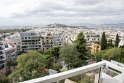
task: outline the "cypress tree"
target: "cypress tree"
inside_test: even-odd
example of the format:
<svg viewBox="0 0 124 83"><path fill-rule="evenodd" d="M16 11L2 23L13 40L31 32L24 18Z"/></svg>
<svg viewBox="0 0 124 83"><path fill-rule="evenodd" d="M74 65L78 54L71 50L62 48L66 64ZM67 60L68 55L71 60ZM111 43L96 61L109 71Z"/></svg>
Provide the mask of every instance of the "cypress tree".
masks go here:
<svg viewBox="0 0 124 83"><path fill-rule="evenodd" d="M86 43L85 37L83 33L84 32L80 32L77 37L76 41L74 43L79 53L79 58L83 60L85 60L87 58L87 54Z"/></svg>
<svg viewBox="0 0 124 83"><path fill-rule="evenodd" d="M116 34L115 46L116 47L118 47L119 43L120 39L119 41L119 36L120 35Z"/></svg>
<svg viewBox="0 0 124 83"><path fill-rule="evenodd" d="M101 46L101 50L103 50L107 48L107 41L106 36L104 31L101 38L101 43L100 41Z"/></svg>

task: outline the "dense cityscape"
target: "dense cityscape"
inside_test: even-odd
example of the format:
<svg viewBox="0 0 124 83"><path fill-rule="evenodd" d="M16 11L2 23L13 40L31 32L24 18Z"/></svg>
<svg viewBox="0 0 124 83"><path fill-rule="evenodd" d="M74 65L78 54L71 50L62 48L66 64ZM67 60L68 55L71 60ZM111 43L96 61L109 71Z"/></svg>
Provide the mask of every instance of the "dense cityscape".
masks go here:
<svg viewBox="0 0 124 83"><path fill-rule="evenodd" d="M124 83L124 0L0 0L0 83Z"/></svg>
<svg viewBox="0 0 124 83"><path fill-rule="evenodd" d="M124 29L104 28L105 29L99 28L90 28L86 26L68 26L63 24L59 24L55 23L56 24L52 24L42 27L26 28L19 30L21 29L14 30L13 28L12 30L6 29L6 32L0 34L0 58L0 75L3 75L4 79L3 81L9 82L11 81L16 82L23 81L48 75L49 73L50 75L50 70L58 72L60 72L72 69L90 64L92 64L101 61L102 59L109 60L109 61L114 60L119 62L124 63L124 59L123 55L124 51Z"/></svg>

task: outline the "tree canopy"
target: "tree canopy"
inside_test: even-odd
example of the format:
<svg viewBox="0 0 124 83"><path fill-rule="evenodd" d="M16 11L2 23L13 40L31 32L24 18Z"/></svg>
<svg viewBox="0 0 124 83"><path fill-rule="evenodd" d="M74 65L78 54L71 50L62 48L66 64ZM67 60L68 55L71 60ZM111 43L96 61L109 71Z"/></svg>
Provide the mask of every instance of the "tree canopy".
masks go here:
<svg viewBox="0 0 124 83"><path fill-rule="evenodd" d="M60 57L62 60L63 61L64 61L67 66L68 69L76 68L81 66L82 63L80 58L78 56L79 54L76 48L72 45L65 45L67 46L63 46L60 50Z"/></svg>
<svg viewBox="0 0 124 83"><path fill-rule="evenodd" d="M119 40L119 36L120 35L116 34L115 46L116 47L118 47L120 39Z"/></svg>
<svg viewBox="0 0 124 83"><path fill-rule="evenodd" d="M47 68L51 68L54 69L59 72L62 67L62 65L60 63L60 57L59 50L60 52L60 47L54 47L50 48L44 53L50 56L47 58L49 61L47 66L49 67Z"/></svg>
<svg viewBox="0 0 124 83"><path fill-rule="evenodd" d="M17 81L21 81L28 80L34 78L40 77L46 75L47 74L44 70L47 64L47 58L46 60L47 57L46 56L35 51L30 51L27 53L23 54L19 56L18 57L17 59L18 65L17 65L15 70L9 77L13 79L11 80Z"/></svg>
<svg viewBox="0 0 124 83"><path fill-rule="evenodd" d="M59 60L59 53L60 47L51 47L53 48L49 48L46 52L46 54L50 55L54 60L56 63L58 58Z"/></svg>
<svg viewBox="0 0 124 83"><path fill-rule="evenodd" d="M104 31L102 34L100 45L101 45L101 50L105 50L107 47L107 41L106 36Z"/></svg>
<svg viewBox="0 0 124 83"><path fill-rule="evenodd" d="M99 61L102 59L108 60L111 61L109 60L114 60L119 62L124 63L124 54L123 56L124 52L124 48L118 48L114 47L116 48L112 48L101 51L102 52L97 52L95 55L96 60Z"/></svg>
<svg viewBox="0 0 124 83"><path fill-rule="evenodd" d="M86 59L87 59L87 55L86 42L85 37L83 33L84 32L80 32L77 37L77 38L74 43L75 47L76 47L78 52L79 52L79 58L83 60Z"/></svg>

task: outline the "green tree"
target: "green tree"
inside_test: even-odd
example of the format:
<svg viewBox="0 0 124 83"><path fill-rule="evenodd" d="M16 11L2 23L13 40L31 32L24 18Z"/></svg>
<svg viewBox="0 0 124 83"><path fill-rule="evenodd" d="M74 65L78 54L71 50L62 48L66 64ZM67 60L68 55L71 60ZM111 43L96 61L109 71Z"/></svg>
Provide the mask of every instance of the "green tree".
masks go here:
<svg viewBox="0 0 124 83"><path fill-rule="evenodd" d="M12 71L11 72L11 67L13 67L17 66L17 62L10 59L6 61L6 66L8 69L6 73L6 75L9 75Z"/></svg>
<svg viewBox="0 0 124 83"><path fill-rule="evenodd" d="M108 40L108 43L107 44L109 48L114 47L113 42L112 44L112 39Z"/></svg>
<svg viewBox="0 0 124 83"><path fill-rule="evenodd" d="M105 32L103 32L100 44L101 46L101 50L105 50L107 47L107 41L106 37Z"/></svg>
<svg viewBox="0 0 124 83"><path fill-rule="evenodd" d="M48 68L49 68L53 69L57 71L61 71L59 70L63 67L62 66L60 63L60 58L59 57L60 53L59 55L60 47L51 47L53 48L49 48L45 53L45 54L50 55L46 58L49 60L48 64Z"/></svg>
<svg viewBox="0 0 124 83"><path fill-rule="evenodd" d="M120 35L116 34L115 46L116 47L118 47L120 39L119 40L119 36Z"/></svg>
<svg viewBox="0 0 124 83"><path fill-rule="evenodd" d="M112 48L104 50L100 52L96 52L98 53L94 54L95 58L97 61L101 61L103 59L107 60L111 61L109 60L114 60L119 62L124 63L124 54L123 56L124 52L124 48L118 48L114 47L116 48Z"/></svg>
<svg viewBox="0 0 124 83"><path fill-rule="evenodd" d="M63 60L61 61L65 61L64 62L67 66L68 69L76 68L81 66L82 64L81 60L78 56L79 54L77 50L74 46L70 45L65 45L67 46L63 46L60 50L60 58Z"/></svg>
<svg viewBox="0 0 124 83"><path fill-rule="evenodd" d="M54 63L55 61L56 63L59 58L59 53L60 47L51 47L53 48L49 48L46 52L46 54L50 55L52 59L53 57L54 61Z"/></svg>
<svg viewBox="0 0 124 83"><path fill-rule="evenodd" d="M19 56L18 56L17 60L18 64L14 72L9 76L12 80L17 81L23 81L39 77L46 75L47 73L43 71L47 64L47 61L46 56L35 51L30 51L27 53L23 54Z"/></svg>
<svg viewBox="0 0 124 83"><path fill-rule="evenodd" d="M84 32L80 32L77 37L77 38L74 43L74 44L77 49L79 53L79 57L82 61L83 60L87 59L88 56L87 55L86 42L85 37L83 33Z"/></svg>
<svg viewBox="0 0 124 83"><path fill-rule="evenodd" d="M120 57L121 53L121 49L117 48L113 48L106 50L107 51L103 54L103 58L107 60L116 60L116 62L119 57Z"/></svg>
<svg viewBox="0 0 124 83"><path fill-rule="evenodd" d="M62 69L62 65L59 63L53 63L52 66L53 64L52 69L53 69L59 72L60 72L60 69Z"/></svg>
<svg viewBox="0 0 124 83"><path fill-rule="evenodd" d="M99 62L100 61L103 59L103 54L107 51L103 50L102 51L95 53L94 56L95 61Z"/></svg>

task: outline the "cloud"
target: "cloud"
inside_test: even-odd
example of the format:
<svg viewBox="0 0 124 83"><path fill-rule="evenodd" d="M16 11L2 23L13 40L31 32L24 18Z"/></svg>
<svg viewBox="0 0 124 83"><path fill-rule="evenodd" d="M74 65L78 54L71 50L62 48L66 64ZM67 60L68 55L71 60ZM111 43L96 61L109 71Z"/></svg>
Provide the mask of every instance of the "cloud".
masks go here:
<svg viewBox="0 0 124 83"><path fill-rule="evenodd" d="M1 14L0 12L0 22L6 24L10 21L10 23L14 24L47 24L53 22L67 23L90 22L94 22L96 23L101 22L105 23L106 22L119 22L123 21L124 17L124 0L0 0L0 8ZM3 20L1 20L1 19L5 19Z"/></svg>

